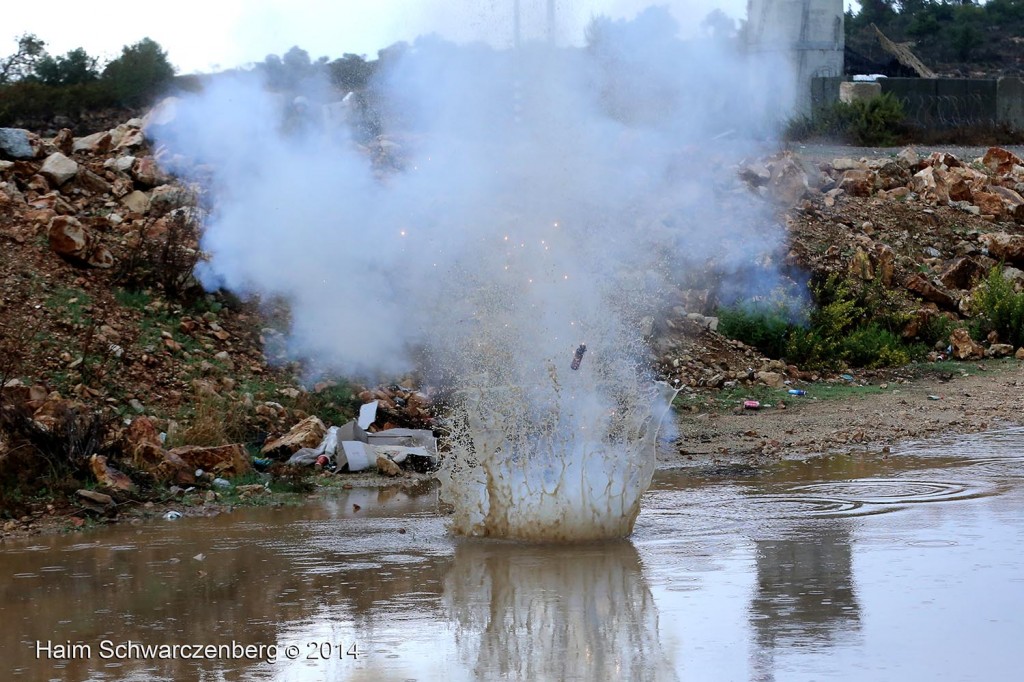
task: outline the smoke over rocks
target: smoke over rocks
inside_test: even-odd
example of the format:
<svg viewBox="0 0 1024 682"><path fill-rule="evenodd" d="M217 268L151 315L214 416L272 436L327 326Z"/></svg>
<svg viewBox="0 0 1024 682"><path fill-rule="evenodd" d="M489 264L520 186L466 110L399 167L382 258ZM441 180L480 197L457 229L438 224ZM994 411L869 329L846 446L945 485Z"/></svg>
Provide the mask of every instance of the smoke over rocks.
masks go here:
<svg viewBox="0 0 1024 682"><path fill-rule="evenodd" d="M772 273L760 267L779 248L782 234L733 183L735 159L783 108L787 97L771 79L777 64L751 64L725 46L706 41L681 43L667 11L650 9L631 21L594 20L585 49L560 49L538 43L503 51L424 38L388 61L374 84L384 136L367 145L403 162L385 171L344 125L324 121L318 105L325 91L307 93L309 108L282 119L283 99L265 89L255 76L217 79L202 94L181 99L173 122L152 130L176 157L208 170L213 207L202 244L211 257L202 273L206 285L287 299L292 313L290 352L338 372L359 375L407 371L423 349L440 356L474 341L484 325L523 366L565 365L582 340L601 354L601 336L618 345L664 291L695 275L685 265L713 260L719 273L737 273L733 281L770 288Z"/></svg>

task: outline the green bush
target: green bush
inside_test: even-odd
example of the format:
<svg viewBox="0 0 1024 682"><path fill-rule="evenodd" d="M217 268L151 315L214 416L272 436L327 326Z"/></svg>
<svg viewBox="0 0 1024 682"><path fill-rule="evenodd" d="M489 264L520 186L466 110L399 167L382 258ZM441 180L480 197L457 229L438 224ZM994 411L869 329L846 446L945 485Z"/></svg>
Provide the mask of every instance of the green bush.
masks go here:
<svg viewBox="0 0 1024 682"><path fill-rule="evenodd" d="M788 123L785 135L787 139L795 141L819 138L833 139L862 146L889 146L897 144L905 137L908 129L905 120L905 113L899 100L889 92L865 101L856 101L849 104L839 101L816 109L811 117L800 117L792 120Z"/></svg>
<svg viewBox="0 0 1024 682"><path fill-rule="evenodd" d="M780 358L784 356L787 348L787 341L792 329L792 325L781 310L773 308L761 308L754 306L734 306L720 309L716 312L719 319L719 332L730 338L739 340L746 344L756 348L765 355L772 358Z"/></svg>
<svg viewBox="0 0 1024 682"><path fill-rule="evenodd" d="M973 311L976 316L976 335L983 337L993 330L999 335L1001 341L1018 346L1024 345L1024 293L1017 293L1012 282L1006 279L1002 273L1002 266L996 266L991 269L987 278L978 289L973 299Z"/></svg>

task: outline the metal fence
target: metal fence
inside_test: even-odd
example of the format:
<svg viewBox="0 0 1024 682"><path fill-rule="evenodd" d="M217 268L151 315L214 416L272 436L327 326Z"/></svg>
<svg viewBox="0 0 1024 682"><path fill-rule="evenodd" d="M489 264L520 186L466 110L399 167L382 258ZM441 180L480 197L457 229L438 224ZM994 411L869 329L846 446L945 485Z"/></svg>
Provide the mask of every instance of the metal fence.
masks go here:
<svg viewBox="0 0 1024 682"><path fill-rule="evenodd" d="M890 93L900 101L910 122L925 128L941 129L977 125L1005 125L1018 130L1024 130L1024 81L1017 78L983 79L961 79L885 78L880 80L883 94ZM833 103L839 99L839 88L842 78L812 78L811 85L811 102L815 108Z"/></svg>

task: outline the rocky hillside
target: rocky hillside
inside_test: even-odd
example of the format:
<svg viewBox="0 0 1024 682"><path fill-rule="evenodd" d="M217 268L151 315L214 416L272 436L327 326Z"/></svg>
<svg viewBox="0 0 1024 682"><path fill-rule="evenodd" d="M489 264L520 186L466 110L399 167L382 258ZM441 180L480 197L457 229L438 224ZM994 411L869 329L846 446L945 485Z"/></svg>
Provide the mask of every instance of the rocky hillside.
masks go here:
<svg viewBox="0 0 1024 682"><path fill-rule="evenodd" d="M201 188L175 180L161 169L160 154L146 137L146 119L132 119L111 129L79 138L66 129L46 138L24 130L0 129L0 402L0 488L9 491L37 476L40 468L25 463L33 447L71 491L92 475L113 488L119 487L105 460L93 458L87 471L78 457L100 453L132 475L122 490L165 490L167 484L195 484L195 467L236 475L251 470L252 453L312 414L328 425L346 422L363 401L382 401L377 427L430 425L431 412L413 377L395 377L394 387L370 391L327 376L304 387L305 368L284 358L282 332L288 325L288 309L278 301L240 301L225 293L203 293L191 274L200 257L198 238L203 217ZM913 341L941 317L953 334L937 343L928 358L973 358L1024 353L991 334L980 343L967 333L976 289L995 265L1018 291L1024 283L1024 197L1024 161L1002 149L991 149L980 159L960 159L943 152L920 157L909 149L891 158L868 160L838 158L821 164L787 153L737 166L736 183L769 204L789 232L788 266L820 280L830 274L884 288L887 303L907 314L901 336ZM718 334L717 301L705 291L671 291L663 314L647 319L652 363L664 377L693 391L826 380L848 370L800 367Z"/></svg>

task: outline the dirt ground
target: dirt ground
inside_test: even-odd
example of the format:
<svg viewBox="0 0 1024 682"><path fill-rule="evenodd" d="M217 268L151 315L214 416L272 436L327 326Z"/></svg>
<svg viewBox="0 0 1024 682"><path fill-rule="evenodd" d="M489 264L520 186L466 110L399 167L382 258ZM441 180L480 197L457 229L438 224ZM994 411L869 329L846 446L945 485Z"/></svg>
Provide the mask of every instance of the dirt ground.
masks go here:
<svg viewBox="0 0 1024 682"><path fill-rule="evenodd" d="M716 406L698 407L674 412L678 439L659 450L659 466L663 468L741 463L761 466L776 460L846 450L881 450L907 440L916 440L948 433L971 433L1020 423L1024 398L1024 362L1008 359L978 362L936 365L937 370L921 364L914 377L875 378L869 385L852 384L839 390L826 389L820 384L809 384L805 396L787 396L757 410ZM815 393L831 393L821 398Z"/></svg>

